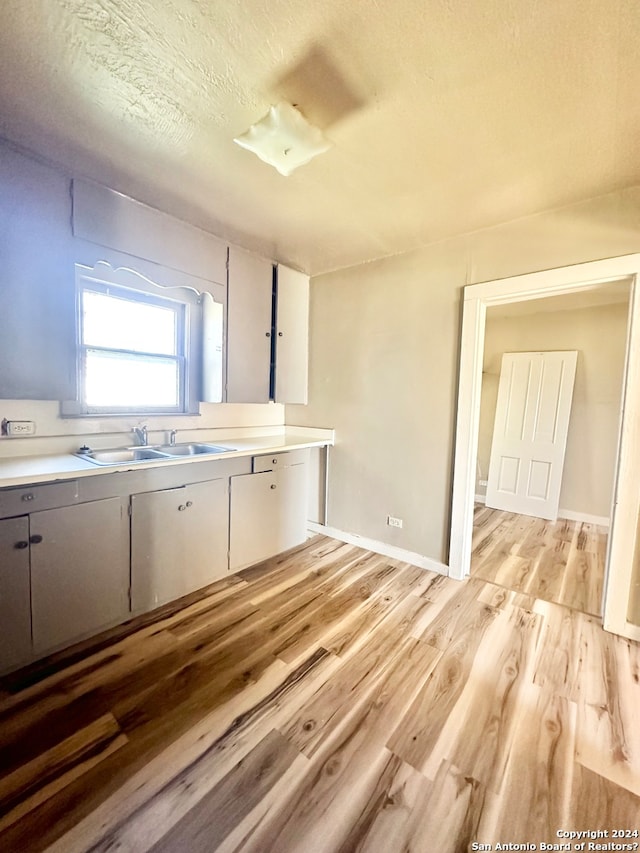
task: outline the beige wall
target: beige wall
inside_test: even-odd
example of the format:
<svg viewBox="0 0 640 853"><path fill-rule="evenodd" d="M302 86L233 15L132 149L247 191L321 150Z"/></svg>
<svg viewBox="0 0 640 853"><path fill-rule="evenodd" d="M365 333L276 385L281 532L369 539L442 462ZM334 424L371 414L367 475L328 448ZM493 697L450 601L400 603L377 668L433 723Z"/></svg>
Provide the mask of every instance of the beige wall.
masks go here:
<svg viewBox="0 0 640 853"><path fill-rule="evenodd" d="M309 406L287 406L286 421L291 424L335 427L337 445L332 451L329 480L328 525L413 551L437 560L447 559L460 319L462 287L467 284L559 266L640 251L640 188L632 189L427 247L421 250L320 276L312 279L310 344L311 348ZM400 531L385 525L387 514L402 517L405 525Z"/></svg>
<svg viewBox="0 0 640 853"><path fill-rule="evenodd" d="M477 479L487 479L502 354L508 352L578 350L578 358L559 508L575 513L605 517L609 517L614 475L625 351L627 304L616 305L550 312L516 317L495 317L496 309L490 309L487 316L478 455L481 476ZM484 494L486 489L477 485L476 494Z"/></svg>

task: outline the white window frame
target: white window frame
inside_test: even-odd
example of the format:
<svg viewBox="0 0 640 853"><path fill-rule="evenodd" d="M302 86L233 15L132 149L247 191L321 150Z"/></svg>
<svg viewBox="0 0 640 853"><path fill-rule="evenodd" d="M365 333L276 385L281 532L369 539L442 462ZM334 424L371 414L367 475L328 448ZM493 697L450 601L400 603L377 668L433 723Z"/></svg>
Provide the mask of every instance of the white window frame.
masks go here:
<svg viewBox="0 0 640 853"><path fill-rule="evenodd" d="M122 268L114 269L106 262L98 262L93 269L76 263L76 372L77 391L76 400L62 403L63 416L93 417L134 415L199 414L198 393L201 382L201 307L198 292L185 287L164 288L134 270ZM178 364L179 388L178 405L173 407L125 406L116 407L90 406L85 402L85 351L99 349L134 355L148 355L160 359L173 358ZM82 293L89 291L119 296L137 303L150 304L172 309L176 312L177 328L177 354L169 356L136 351L121 350L85 345L82 339Z"/></svg>

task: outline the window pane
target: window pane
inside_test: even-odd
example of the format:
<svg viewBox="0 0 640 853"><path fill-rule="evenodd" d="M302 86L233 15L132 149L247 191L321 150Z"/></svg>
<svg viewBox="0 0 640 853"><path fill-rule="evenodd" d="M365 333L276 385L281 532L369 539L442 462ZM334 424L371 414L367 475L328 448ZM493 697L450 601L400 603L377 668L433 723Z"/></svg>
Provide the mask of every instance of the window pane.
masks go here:
<svg viewBox="0 0 640 853"><path fill-rule="evenodd" d="M134 301L84 289L82 293L82 317L83 345L173 355L177 354L176 343L177 309L141 302Z"/></svg>
<svg viewBox="0 0 640 853"><path fill-rule="evenodd" d="M128 355L87 350L86 355L85 390L85 404L90 407L133 407L138 409L156 407L173 408L179 406L179 366L177 360L155 357Z"/></svg>

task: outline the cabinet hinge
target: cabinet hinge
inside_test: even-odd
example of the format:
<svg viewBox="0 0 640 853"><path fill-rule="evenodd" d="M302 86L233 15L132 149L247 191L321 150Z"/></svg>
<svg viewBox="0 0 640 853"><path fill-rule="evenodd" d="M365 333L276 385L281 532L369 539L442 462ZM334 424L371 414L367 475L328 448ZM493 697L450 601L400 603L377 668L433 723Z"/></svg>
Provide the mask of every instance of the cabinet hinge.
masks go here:
<svg viewBox="0 0 640 853"><path fill-rule="evenodd" d="M130 517L132 516L132 506L130 502L127 506L127 512Z"/></svg>

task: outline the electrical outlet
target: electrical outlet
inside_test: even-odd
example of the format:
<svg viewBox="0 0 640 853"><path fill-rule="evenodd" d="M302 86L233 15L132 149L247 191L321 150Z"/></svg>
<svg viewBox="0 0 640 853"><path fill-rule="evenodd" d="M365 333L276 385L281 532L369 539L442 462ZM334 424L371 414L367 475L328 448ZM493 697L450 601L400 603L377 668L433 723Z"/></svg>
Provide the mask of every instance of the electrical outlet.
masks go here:
<svg viewBox="0 0 640 853"><path fill-rule="evenodd" d="M486 480L479 480L479 485L482 486L486 487L488 485L488 481Z"/></svg>
<svg viewBox="0 0 640 853"><path fill-rule="evenodd" d="M2 422L2 431L4 435L11 436L20 436L35 435L35 423L32 421L26 421L8 420L4 419Z"/></svg>
<svg viewBox="0 0 640 853"><path fill-rule="evenodd" d="M392 527L401 528L403 527L403 520L399 518L388 516L387 520L387 524Z"/></svg>

